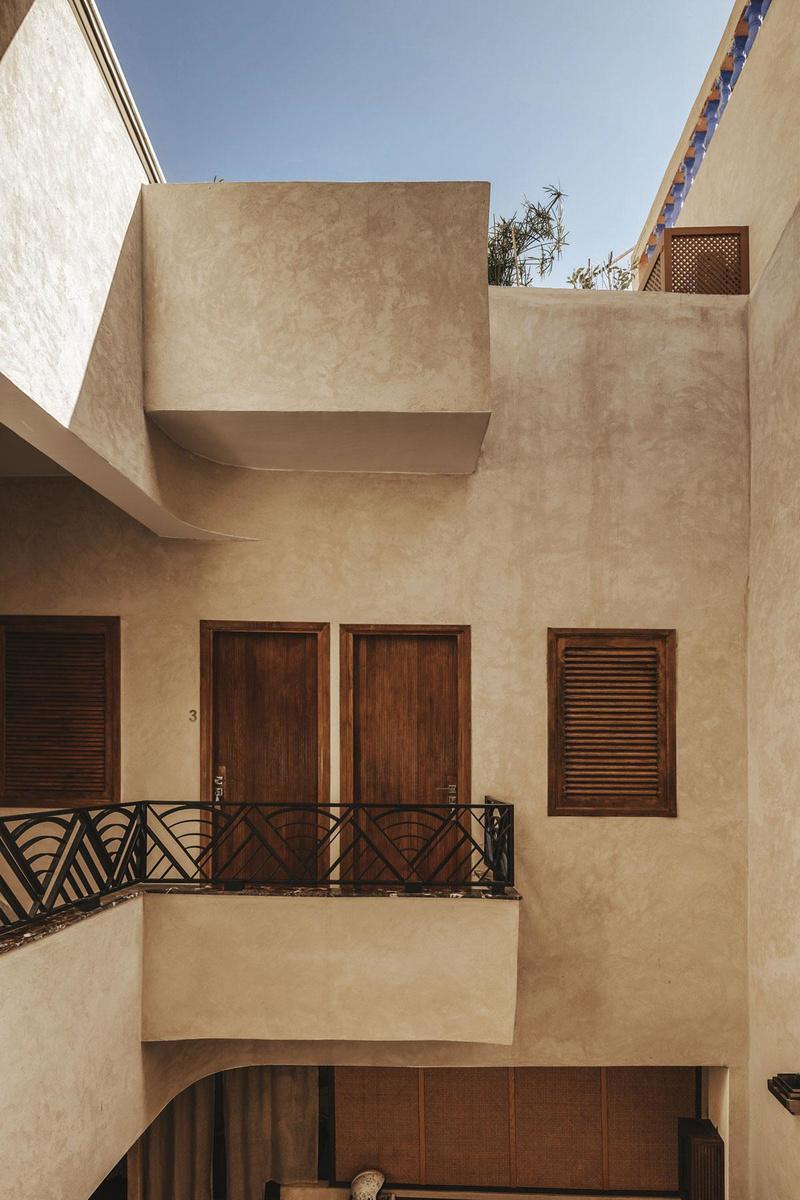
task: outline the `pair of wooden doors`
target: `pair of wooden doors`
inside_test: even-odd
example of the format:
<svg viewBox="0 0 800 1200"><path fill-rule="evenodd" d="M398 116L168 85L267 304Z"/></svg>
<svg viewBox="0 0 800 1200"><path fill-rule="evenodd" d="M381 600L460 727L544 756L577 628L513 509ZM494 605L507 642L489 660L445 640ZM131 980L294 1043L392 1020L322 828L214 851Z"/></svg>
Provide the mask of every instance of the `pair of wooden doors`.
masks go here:
<svg viewBox="0 0 800 1200"><path fill-rule="evenodd" d="M334 855L339 864L337 875L343 881L383 880L402 872L425 839L430 818L420 806L470 803L469 632L467 627L403 626L342 626L340 640L340 740L341 806L355 806L334 849L325 834L337 820L323 809L329 804L330 680L329 626L322 624L208 622L201 623L201 727L203 800L217 799L216 874L250 881L311 883L325 876ZM436 839L435 851L442 875L453 881L459 873L457 828ZM437 864L417 857L415 866L430 877Z"/></svg>

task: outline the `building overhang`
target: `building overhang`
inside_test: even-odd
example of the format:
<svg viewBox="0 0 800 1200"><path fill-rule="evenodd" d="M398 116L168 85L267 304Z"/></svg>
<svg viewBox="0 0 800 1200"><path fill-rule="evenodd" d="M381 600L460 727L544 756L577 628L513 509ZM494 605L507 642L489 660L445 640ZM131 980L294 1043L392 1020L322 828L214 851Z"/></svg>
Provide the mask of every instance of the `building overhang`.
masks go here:
<svg viewBox="0 0 800 1200"><path fill-rule="evenodd" d="M150 411L149 416L181 447L201 457L230 466L268 470L432 474L471 474L476 468L490 416L489 411L463 412L319 411L315 412L237 411Z"/></svg>

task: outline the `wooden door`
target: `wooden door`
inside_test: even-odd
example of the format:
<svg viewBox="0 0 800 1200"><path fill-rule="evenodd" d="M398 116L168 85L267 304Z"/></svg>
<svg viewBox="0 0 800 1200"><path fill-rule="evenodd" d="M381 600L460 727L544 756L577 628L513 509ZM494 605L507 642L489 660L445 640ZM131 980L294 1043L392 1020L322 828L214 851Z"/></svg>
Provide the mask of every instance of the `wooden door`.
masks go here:
<svg viewBox="0 0 800 1200"><path fill-rule="evenodd" d="M343 875L363 882L401 878L403 882L457 883L468 879L470 852L465 815L457 806L470 803L470 722L469 629L465 627L370 626L342 626L341 637L341 735L342 801L356 806L353 824L354 844Z"/></svg>
<svg viewBox="0 0 800 1200"><path fill-rule="evenodd" d="M329 693L329 626L312 624L201 622L201 723L203 800L210 801L218 794L214 827L214 873L217 877L261 883L292 883L315 882L318 867L315 851L321 824L314 806L328 803Z"/></svg>

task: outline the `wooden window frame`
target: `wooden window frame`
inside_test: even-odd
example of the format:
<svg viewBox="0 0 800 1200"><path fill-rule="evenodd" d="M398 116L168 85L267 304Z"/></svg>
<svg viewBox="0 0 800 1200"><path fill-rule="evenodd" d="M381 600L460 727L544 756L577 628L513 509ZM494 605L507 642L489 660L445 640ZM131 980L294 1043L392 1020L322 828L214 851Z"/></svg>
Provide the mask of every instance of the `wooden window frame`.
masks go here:
<svg viewBox="0 0 800 1200"><path fill-rule="evenodd" d="M200 620L200 744L201 766L201 802L210 802L213 798L212 792L214 771L213 754L213 638L214 632L315 634L317 643L317 726L318 748L318 805L324 805L330 802L330 624L321 622L286 622L264 621Z"/></svg>
<svg viewBox="0 0 800 1200"><path fill-rule="evenodd" d="M0 686L3 690L0 696L0 805L10 808L89 808L120 803L121 788L121 711L120 620L119 616L0 615ZM104 632L106 640L105 774L106 784L102 797L81 798L74 793L55 789L31 796L5 792L5 728L6 722L5 699L5 633L7 629L22 631L51 630L55 632Z"/></svg>
<svg viewBox="0 0 800 1200"><path fill-rule="evenodd" d="M651 817L677 817L676 762L676 631L672 629L623 629L549 628L548 635L548 816ZM600 803L579 807L563 805L561 801L561 760L559 706L560 701L558 644L561 638L591 639L612 644L616 641L628 644L639 641L658 642L660 646L660 671L663 683L663 702L658 703L663 724L661 748L663 763L660 781L660 803L655 807L636 806L611 808Z"/></svg>
<svg viewBox="0 0 800 1200"><path fill-rule="evenodd" d="M471 626L465 625L342 624L340 628L340 794L342 804L353 804L355 788L354 770L354 640L356 636L408 635L413 636L452 636L456 639L459 722L458 769L458 794L460 803L471 804Z"/></svg>

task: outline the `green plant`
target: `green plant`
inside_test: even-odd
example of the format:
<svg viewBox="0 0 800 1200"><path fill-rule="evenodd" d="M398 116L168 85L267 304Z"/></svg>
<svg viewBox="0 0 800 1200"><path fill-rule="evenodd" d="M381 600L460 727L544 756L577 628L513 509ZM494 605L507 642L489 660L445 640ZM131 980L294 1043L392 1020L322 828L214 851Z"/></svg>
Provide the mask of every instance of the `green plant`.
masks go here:
<svg viewBox="0 0 800 1200"><path fill-rule="evenodd" d="M530 286L536 277L541 278L549 274L556 260L560 258L568 239L563 221L563 205L564 195L559 188L549 185L543 189L546 199L541 202L533 202L524 197L521 211L510 217L495 217L488 235L488 281L490 285L509 286Z"/></svg>
<svg viewBox="0 0 800 1200"><path fill-rule="evenodd" d="M629 257L627 264L619 265L620 259L625 258L624 254L616 257L610 251L607 259L597 264L588 259L585 266L578 267L567 277L567 283L576 289L589 290L614 290L623 291L630 290L634 279L634 270L632 261Z"/></svg>

